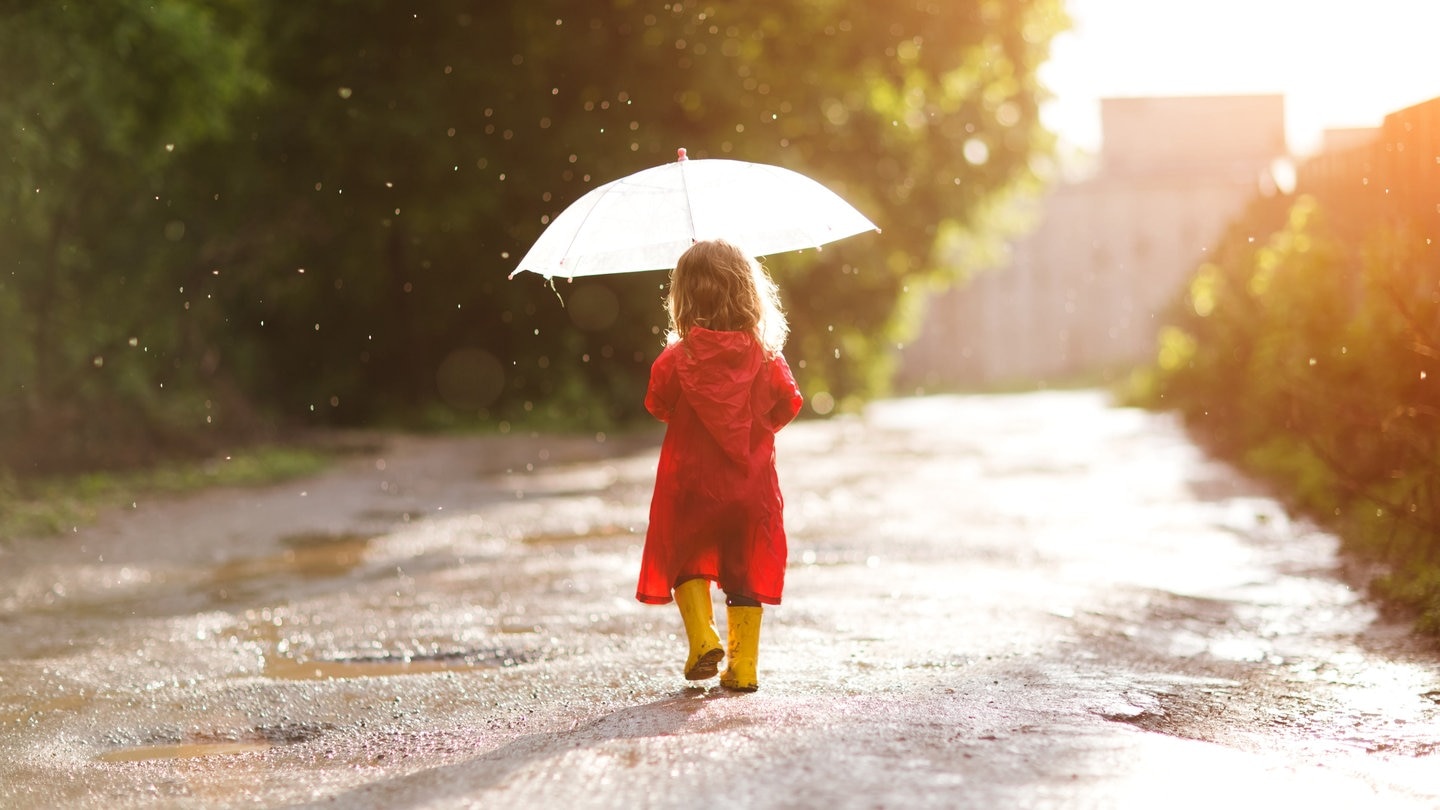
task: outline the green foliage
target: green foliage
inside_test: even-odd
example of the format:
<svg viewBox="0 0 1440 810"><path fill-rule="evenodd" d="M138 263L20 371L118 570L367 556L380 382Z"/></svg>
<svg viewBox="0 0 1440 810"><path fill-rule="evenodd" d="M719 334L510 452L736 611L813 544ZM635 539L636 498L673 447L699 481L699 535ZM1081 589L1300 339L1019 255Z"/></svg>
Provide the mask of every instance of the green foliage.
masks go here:
<svg viewBox="0 0 1440 810"><path fill-rule="evenodd" d="M1405 606L1418 615L1416 622L1416 631L1433 636L1440 636L1440 566L1423 564L1410 564L1392 573L1383 575L1376 580L1375 590L1393 603Z"/></svg>
<svg viewBox="0 0 1440 810"><path fill-rule="evenodd" d="M1335 527L1351 551L1391 567L1392 573L1380 583L1381 591L1427 613L1428 627L1440 626L1440 431L1440 256L1434 243L1402 220L1350 211L1336 218L1314 197L1262 200L1234 227L1211 262L1199 268L1162 338L1157 365L1148 372L1151 403L1181 410L1192 427L1218 449L1283 487L1299 508Z"/></svg>
<svg viewBox="0 0 1440 810"><path fill-rule="evenodd" d="M0 369L0 457L27 462L83 458L102 445L113 455L138 460L162 446L190 443L189 435L203 429L212 380L191 370L204 349L195 338L204 325L179 298L197 258L183 247L187 216L177 211L175 189L193 181L181 163L188 151L225 136L234 104L259 86L260 77L245 67L245 41L232 30L233 11L226 3L122 0L94 5L35 3L0 13L0 73L6 77L6 93L0 99L0 134L5 171L0 201L0 339L4 354Z"/></svg>
<svg viewBox="0 0 1440 810"><path fill-rule="evenodd" d="M977 240L998 195L1031 178L1031 160L1051 145L1039 122L1036 71L1064 20L1060 0L850 3L833 0L646 5L627 0L570 0L546 4L321 0L309 3L121 0L100 4L34 4L0 14L0 70L8 79L0 110L8 183L0 192L0 387L0 464L22 472L197 452L272 424L457 424L530 419L560 407L567 422L602 426L642 417L640 390L661 342L660 272L547 285L536 276L506 277L552 216L597 184L674 158L675 152L777 163L810 174L854 201L885 229L814 253L770 258L793 322L790 356L806 389L844 401L884 389L892 346L904 330L906 289L960 271L943 253L950 244Z"/></svg>

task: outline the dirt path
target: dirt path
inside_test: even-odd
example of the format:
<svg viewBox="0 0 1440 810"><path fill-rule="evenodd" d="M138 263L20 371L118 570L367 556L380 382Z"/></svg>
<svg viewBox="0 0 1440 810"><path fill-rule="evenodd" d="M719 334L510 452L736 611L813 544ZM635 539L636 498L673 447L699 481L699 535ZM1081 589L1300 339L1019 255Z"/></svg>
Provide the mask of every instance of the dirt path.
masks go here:
<svg viewBox="0 0 1440 810"><path fill-rule="evenodd" d="M1296 522L1227 468L1204 459L1166 417L1107 407L1101 394L1082 392L878 402L863 417L794 425L778 446L792 546L785 605L766 611L759 693L737 696L682 681L678 616L631 598L654 463L653 439L395 439L326 476L258 491L217 492L137 508L60 541L22 544L0 558L0 807L465 806L681 807L703 801L755 807L1434 807L1440 804L1440 660L1385 623L1338 577L1334 539Z"/></svg>

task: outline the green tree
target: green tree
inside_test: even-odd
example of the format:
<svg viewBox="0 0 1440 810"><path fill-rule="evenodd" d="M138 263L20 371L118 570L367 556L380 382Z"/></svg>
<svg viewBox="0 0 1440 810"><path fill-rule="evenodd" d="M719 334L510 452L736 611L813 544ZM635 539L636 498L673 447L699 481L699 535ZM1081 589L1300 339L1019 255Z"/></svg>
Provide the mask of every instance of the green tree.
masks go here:
<svg viewBox="0 0 1440 810"><path fill-rule="evenodd" d="M12 85L1 103L13 177L0 211L8 242L0 310L10 314L3 384L27 403L0 413L0 441L69 442L82 451L105 429L97 408L145 446L163 432L224 434L254 421L246 403L287 423L356 424L559 418L600 426L638 416L647 366L660 346L662 272L560 283L553 292L535 276L506 279L516 260L560 209L600 183L674 158L675 151L776 163L811 174L851 199L885 229L822 252L771 258L794 322L791 356L807 389L842 397L879 391L908 288L960 272L946 251L947 234L979 230L994 199L1030 176L1031 159L1049 146L1038 119L1037 69L1063 20L1059 0L843 3L838 0L645 4L629 0L567 0L546 4L316 0L312 2L124 2L9 11L0 63Z"/></svg>
<svg viewBox="0 0 1440 810"><path fill-rule="evenodd" d="M200 350L180 316L186 276L199 271L178 255L187 239L186 218L173 208L190 179L174 169L187 153L224 133L235 101L256 87L259 78L244 69L245 46L237 10L223 3L121 0L100 5L8 4L0 11L0 74L6 77L0 100L0 134L5 171L0 189L0 342L5 348L0 369L0 455L26 466L70 462L88 457L100 443L138 453L203 427L203 380L188 374L186 357Z"/></svg>
<svg viewBox="0 0 1440 810"><path fill-rule="evenodd" d="M1066 24L1059 2L881 2L860 4L822 0L782 3L672 4L662 13L635 15L630 3L614 3L609 18L593 12L563 20L574 64L604 65L577 87L559 80L558 91L583 105L579 133L602 131L614 145L614 119L595 115L607 100L626 109L616 146L637 156L601 178L671 159L676 146L687 146L692 157L727 157L777 163L815 176L854 202L883 227L884 235L853 238L816 255L776 257L769 262L782 283L795 327L790 351L809 390L827 390L839 397L882 391L894 342L915 325L904 322L906 290L960 277L967 271L949 249L955 232L983 232L996 199L1033 179L1032 160L1053 145L1037 118L1043 91L1036 78L1052 37Z"/></svg>
<svg viewBox="0 0 1440 810"><path fill-rule="evenodd" d="M253 113L253 169L231 198L235 221L261 222L252 247L235 249L224 294L234 331L260 350L248 388L271 391L285 413L359 422L433 411L442 378L469 363L502 367L503 379L451 404L474 415L519 416L536 407L622 419L635 414L649 359L658 348L660 273L594 280L548 293L535 277L504 278L550 217L596 184L672 159L679 145L696 157L725 156L784 164L813 174L850 196L885 226L885 234L834 248L819 256L774 258L796 325L793 352L819 386L869 394L906 284L948 267L937 245L948 223L972 223L1001 189L1028 176L1030 158L1048 144L1038 124L1035 72L1061 19L1057 3L850 4L793 2L651 7L621 0L546 5L430 3L418 14L408 5L374 1L264 7L265 70L277 88ZM561 302L572 290L582 304L605 300L608 319L579 318Z"/></svg>

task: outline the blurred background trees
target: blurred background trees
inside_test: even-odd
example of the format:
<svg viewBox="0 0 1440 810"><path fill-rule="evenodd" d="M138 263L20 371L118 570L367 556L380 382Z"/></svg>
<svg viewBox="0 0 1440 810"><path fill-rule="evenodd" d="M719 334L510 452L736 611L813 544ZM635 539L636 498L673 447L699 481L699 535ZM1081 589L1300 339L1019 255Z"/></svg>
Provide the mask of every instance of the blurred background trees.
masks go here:
<svg viewBox="0 0 1440 810"><path fill-rule="evenodd" d="M221 325L209 307L191 308L207 248L202 217L191 216L197 185L222 185L221 166L184 165L199 145L223 141L232 133L234 109L261 88L263 77L252 67L240 16L220 5L120 1L82 9L54 4L5 4L0 12L0 127L5 143L0 160L0 427L0 456L23 467L55 460L80 461L88 448L103 442L124 462L141 446L171 451L203 422L207 380L204 342Z"/></svg>
<svg viewBox="0 0 1440 810"><path fill-rule="evenodd" d="M998 198L1033 179L1032 162L1051 146L1039 123L1036 71L1064 20L1060 0L849 3L817 0L701 4L592 0L541 4L316 0L302 4L232 0L119 0L102 4L0 3L0 180L0 466L19 474L144 462L297 426L481 424L525 420L601 429L637 418L648 364L660 347L662 272L559 283L554 292L537 276L506 277L549 218L595 185L670 159L681 145L693 155L776 163L812 175L847 197L885 229L824 250L770 258L794 322L789 356L808 394L828 402L881 392L894 343L903 336L907 291L967 271L950 252L957 239L985 236L985 217Z"/></svg>

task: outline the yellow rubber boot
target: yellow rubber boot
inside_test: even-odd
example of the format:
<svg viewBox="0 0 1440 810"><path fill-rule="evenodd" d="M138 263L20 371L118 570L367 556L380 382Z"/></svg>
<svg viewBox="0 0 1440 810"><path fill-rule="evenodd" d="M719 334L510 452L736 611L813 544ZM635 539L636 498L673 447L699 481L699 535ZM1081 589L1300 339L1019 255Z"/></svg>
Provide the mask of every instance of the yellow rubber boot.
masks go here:
<svg viewBox="0 0 1440 810"><path fill-rule="evenodd" d="M704 579L691 579L682 583L674 589L674 598L683 620L689 644L689 653L685 666L685 676L687 680L702 680L714 677L717 673L719 663L725 654L715 627L710 582Z"/></svg>
<svg viewBox="0 0 1440 810"><path fill-rule="evenodd" d="M753 692L758 689L757 662L761 622L763 608L758 606L728 606L727 611L728 631L728 658L726 670L721 676L721 685L731 691Z"/></svg>

